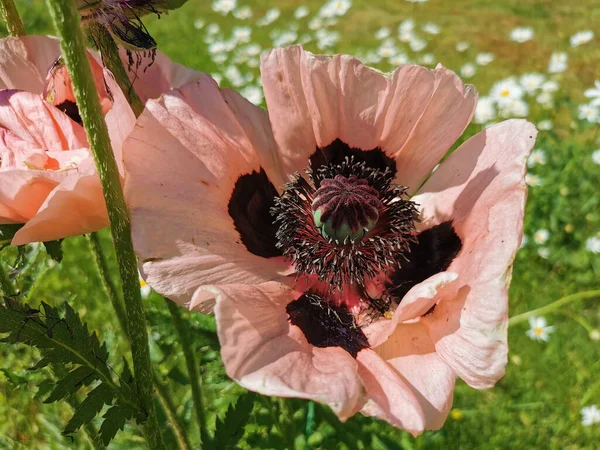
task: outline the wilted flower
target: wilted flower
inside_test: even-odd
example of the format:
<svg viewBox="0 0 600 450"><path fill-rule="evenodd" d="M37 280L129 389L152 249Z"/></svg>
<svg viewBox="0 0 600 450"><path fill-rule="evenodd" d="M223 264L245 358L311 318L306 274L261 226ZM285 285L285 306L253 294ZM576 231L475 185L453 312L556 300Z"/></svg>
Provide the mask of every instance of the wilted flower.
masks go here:
<svg viewBox="0 0 600 450"><path fill-rule="evenodd" d="M269 52L261 60L262 81L270 114L248 103L233 91L221 89L208 77L149 102L126 146L126 197L132 213L134 246L140 257L144 278L155 290L192 309L215 312L223 360L228 374L246 388L266 394L310 399L330 405L343 421L357 412L380 418L416 434L441 427L450 409L456 374L476 389L491 387L503 375L507 357L507 289L513 260L520 244L526 187L523 180L527 156L535 140L536 129L524 120L511 120L487 129L464 143L430 174L471 120L478 97L473 86L463 85L455 74L439 65L434 71L408 64L385 76L346 55L316 56L296 46Z"/></svg>
<svg viewBox="0 0 600 450"><path fill-rule="evenodd" d="M69 75L59 60L60 53L59 40L41 36L26 36L19 38L7 38L0 40L0 142L0 223L25 223L14 237L11 244L18 245L39 241L47 241L98 230L108 225L108 218L100 184L76 104ZM103 69L90 51L89 56L115 155L120 165L122 141L134 125L135 117L111 73ZM142 74L134 84L143 99L158 96L163 91L193 79L194 72L171 64L164 55L159 54L155 65Z"/></svg>

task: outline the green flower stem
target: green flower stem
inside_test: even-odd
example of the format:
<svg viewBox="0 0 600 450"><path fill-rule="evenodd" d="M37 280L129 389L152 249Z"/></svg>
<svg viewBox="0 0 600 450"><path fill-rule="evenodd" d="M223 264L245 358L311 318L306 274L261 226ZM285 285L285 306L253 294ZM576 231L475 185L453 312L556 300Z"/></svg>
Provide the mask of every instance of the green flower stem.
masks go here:
<svg viewBox="0 0 600 450"><path fill-rule="evenodd" d="M89 239L93 254L104 289L115 311L121 327L126 336L129 336L127 326L126 313L124 305L118 293L118 290L111 277L106 258L100 242L99 237L97 232L94 232L89 235Z"/></svg>
<svg viewBox="0 0 600 450"><path fill-rule="evenodd" d="M200 431L200 439L201 443L208 447L210 438L204 413L203 398L201 388L202 383L200 377L195 356L193 352L191 338L188 325L183 319L181 315L180 307L170 300L164 299L172 316L184 354L185 359L191 384L192 396Z"/></svg>
<svg viewBox="0 0 600 450"><path fill-rule="evenodd" d="M9 296L15 295L15 290L12 283L8 277L1 262L0 263L0 290L2 295Z"/></svg>
<svg viewBox="0 0 600 450"><path fill-rule="evenodd" d="M25 34L24 27L22 20L14 3L13 0L0 0L0 11L7 25L8 32L12 36L20 36Z"/></svg>
<svg viewBox="0 0 600 450"><path fill-rule="evenodd" d="M97 93L85 46L85 39L80 27L80 17L72 0L46 0L56 30L61 37L61 49L73 83L76 99L101 181L108 212L123 289L126 313L135 377L135 386L140 405L147 418L145 424L145 433L149 446L152 450L165 448L153 402L153 372L149 351L147 325L140 290L137 267L137 260L133 250L130 218L123 194L119 172L110 143L108 132Z"/></svg>
<svg viewBox="0 0 600 450"><path fill-rule="evenodd" d="M508 323L509 327L527 320L531 317L544 315L559 309L566 305L574 302L592 298L600 297L600 290L594 290L590 291L586 291L574 294L568 295L554 302L542 307L510 318Z"/></svg>
<svg viewBox="0 0 600 450"><path fill-rule="evenodd" d="M100 52L104 66L108 68L114 76L119 86L125 95L136 117L139 117L143 111L144 105L137 94L129 78L120 56L118 47L111 35L104 26L94 23L92 23L89 27L90 34Z"/></svg>
<svg viewBox="0 0 600 450"><path fill-rule="evenodd" d="M176 409L173 403L171 394L169 392L165 384L162 383L155 374L154 377L154 384L156 387L159 398L165 408L165 412L168 417L170 422L173 426L173 430L181 450L191 450L192 448L184 427L176 413Z"/></svg>

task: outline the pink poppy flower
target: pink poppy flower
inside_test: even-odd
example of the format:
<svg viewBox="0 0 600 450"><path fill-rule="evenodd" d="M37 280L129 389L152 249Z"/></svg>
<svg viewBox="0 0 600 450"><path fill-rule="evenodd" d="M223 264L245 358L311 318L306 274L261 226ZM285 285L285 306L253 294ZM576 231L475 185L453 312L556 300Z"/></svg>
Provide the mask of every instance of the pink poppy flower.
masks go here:
<svg viewBox="0 0 600 450"><path fill-rule="evenodd" d="M5 38L0 41L0 223L25 223L14 237L11 244L18 245L39 241L47 241L98 230L108 225L108 218L100 184L76 104L71 81L65 68L57 62L60 55L59 40L43 36L25 36L20 38ZM90 52L90 60L117 161L121 165L122 141L135 125L135 117L124 96L110 73L102 68L97 54ZM136 62L140 70L131 70L131 76L135 86L149 96L158 96L161 92L198 77L199 73L171 63L165 56L159 54L155 65L143 71L152 61L141 59Z"/></svg>
<svg viewBox="0 0 600 450"><path fill-rule="evenodd" d="M132 212L134 245L140 257L142 274L153 288L185 307L215 313L223 360L229 376L248 389L269 395L304 398L328 404L343 421L357 412L383 419L414 434L441 427L451 406L456 375L477 389L489 388L503 376L507 357L508 287L513 259L520 245L526 189L524 178L527 156L535 141L536 129L525 120L508 120L474 135L433 170L471 120L478 99L475 89L441 66L432 71L408 64L387 75L371 69L348 55L318 56L294 47L270 51L260 61L268 114L206 77L149 102L125 146L125 192Z"/></svg>

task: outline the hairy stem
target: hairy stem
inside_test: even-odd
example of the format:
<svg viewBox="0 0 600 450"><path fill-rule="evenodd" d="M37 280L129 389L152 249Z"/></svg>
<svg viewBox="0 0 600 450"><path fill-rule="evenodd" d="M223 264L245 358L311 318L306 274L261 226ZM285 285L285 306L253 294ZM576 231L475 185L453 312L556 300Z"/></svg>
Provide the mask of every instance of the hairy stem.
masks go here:
<svg viewBox="0 0 600 450"><path fill-rule="evenodd" d="M93 232L88 236L98 270L99 275L105 291L115 311L121 327L126 336L129 336L127 326L126 313L124 305L118 293L118 290L114 282L111 277L106 258L100 242L99 237L97 232Z"/></svg>
<svg viewBox="0 0 600 450"><path fill-rule="evenodd" d="M12 36L20 36L25 34L24 27L22 20L14 3L13 0L0 0L0 11L7 25L8 33Z"/></svg>
<svg viewBox="0 0 600 450"><path fill-rule="evenodd" d="M89 27L90 34L96 46L100 52L104 66L110 70L114 76L119 86L125 95L136 117L139 117L143 111L144 105L137 94L129 78L120 56L118 47L109 32L102 25L93 23Z"/></svg>
<svg viewBox="0 0 600 450"><path fill-rule="evenodd" d="M200 430L200 440L203 445L208 446L210 437L209 437L206 419L204 412L203 400L201 388L202 383L199 374L196 359L192 349L191 337L189 331L189 325L183 319L181 315L180 307L170 300L164 299L172 316L179 338L183 350L191 385L192 395L195 410Z"/></svg>
<svg viewBox="0 0 600 450"><path fill-rule="evenodd" d="M146 417L145 428L148 444L151 449L165 449L152 398L153 394L153 372L149 351L147 325L139 287L137 261L133 249L130 218L124 197L117 165L111 146L109 137L87 55L84 36L81 30L79 15L72 0L46 0L56 29L61 38L61 49L73 83L76 99L101 181L107 208L123 288L128 332L132 350L132 358L135 376L135 386L141 409Z"/></svg>
<svg viewBox="0 0 600 450"><path fill-rule="evenodd" d="M155 374L154 377L154 381L160 401L164 406L166 415L168 416L169 420L173 427L173 430L181 450L191 450L192 447L184 427L179 418L176 412L176 409L173 403L171 394L169 392L165 384L162 383Z"/></svg>
<svg viewBox="0 0 600 450"><path fill-rule="evenodd" d="M539 316L555 311L568 304L578 301L597 297L600 298L600 290L591 290L565 296L554 302L537 309L526 312L510 318L508 324L510 326L520 323L529 319L530 317Z"/></svg>

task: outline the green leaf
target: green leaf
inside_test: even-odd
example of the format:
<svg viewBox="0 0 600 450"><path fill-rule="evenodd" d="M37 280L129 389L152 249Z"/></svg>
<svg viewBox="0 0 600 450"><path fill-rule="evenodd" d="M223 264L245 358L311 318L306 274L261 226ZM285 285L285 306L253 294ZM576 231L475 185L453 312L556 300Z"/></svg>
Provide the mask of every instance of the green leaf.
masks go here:
<svg viewBox="0 0 600 450"><path fill-rule="evenodd" d="M0 227L0 250L4 249L5 247L9 246L14 236L18 230L24 226L24 224L2 224Z"/></svg>
<svg viewBox="0 0 600 450"><path fill-rule="evenodd" d="M45 246L46 251L51 258L57 262L61 262L63 258L62 243L62 239L58 240L43 242L44 248Z"/></svg>
<svg viewBox="0 0 600 450"><path fill-rule="evenodd" d="M105 384L100 384L88 394L84 401L78 406L73 416L67 424L63 432L66 435L74 433L82 426L92 421L97 414L99 414L105 404L111 404L114 397L114 392Z"/></svg>
<svg viewBox="0 0 600 450"><path fill-rule="evenodd" d="M118 431L123 429L127 421L133 417L134 412L132 409L118 405L114 405L103 415L104 419L99 431L101 440L106 447L114 437Z"/></svg>
<svg viewBox="0 0 600 450"><path fill-rule="evenodd" d="M223 419L217 418L214 438L214 442L218 443L219 448L226 449L236 448L235 447L244 434L244 428L248 421L254 405L255 394L249 392L239 397L234 406L230 405Z"/></svg>
<svg viewBox="0 0 600 450"><path fill-rule="evenodd" d="M85 366L80 366L67 374L67 375L58 382L50 395L45 401L45 403L53 403L75 393L82 387L90 384L97 379L97 375L92 368Z"/></svg>

